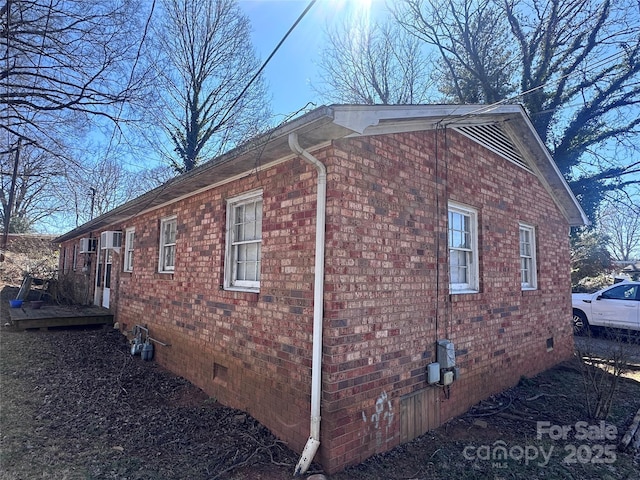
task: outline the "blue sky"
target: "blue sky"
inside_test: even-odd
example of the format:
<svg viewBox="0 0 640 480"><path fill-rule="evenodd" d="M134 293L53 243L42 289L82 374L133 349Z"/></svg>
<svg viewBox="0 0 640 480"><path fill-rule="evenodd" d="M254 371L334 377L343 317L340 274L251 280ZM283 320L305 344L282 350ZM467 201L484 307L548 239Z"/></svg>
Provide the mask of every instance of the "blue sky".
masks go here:
<svg viewBox="0 0 640 480"><path fill-rule="evenodd" d="M340 22L351 14L363 9L379 14L385 10L384 0L317 0L266 67L264 73L272 94L272 109L277 120L304 107L308 101L321 105L322 101L310 84L320 85L316 66L324 43L323 33L326 26ZM311 0L239 0L238 4L251 21L253 30L253 44L262 62L268 57L281 39L308 5Z"/></svg>

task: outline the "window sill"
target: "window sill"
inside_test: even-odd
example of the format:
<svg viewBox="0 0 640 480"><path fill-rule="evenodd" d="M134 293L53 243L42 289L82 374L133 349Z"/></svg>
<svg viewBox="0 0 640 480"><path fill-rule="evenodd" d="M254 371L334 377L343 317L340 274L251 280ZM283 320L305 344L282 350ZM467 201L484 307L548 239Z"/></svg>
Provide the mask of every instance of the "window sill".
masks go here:
<svg viewBox="0 0 640 480"><path fill-rule="evenodd" d="M260 293L260 289L258 288L241 287L227 286L223 286L222 288L224 291L235 292L258 294Z"/></svg>
<svg viewBox="0 0 640 480"><path fill-rule="evenodd" d="M237 299L241 299L250 302L257 302L259 299L260 290L256 289L252 289L232 287L227 287L221 286L220 290L225 293L231 298Z"/></svg>
<svg viewBox="0 0 640 480"><path fill-rule="evenodd" d="M455 295L474 294L480 294L479 290L471 289L462 289L458 290L450 290L450 295Z"/></svg>
<svg viewBox="0 0 640 480"><path fill-rule="evenodd" d="M541 294L541 292L539 289L535 288L523 288L521 291L521 296L536 296Z"/></svg>

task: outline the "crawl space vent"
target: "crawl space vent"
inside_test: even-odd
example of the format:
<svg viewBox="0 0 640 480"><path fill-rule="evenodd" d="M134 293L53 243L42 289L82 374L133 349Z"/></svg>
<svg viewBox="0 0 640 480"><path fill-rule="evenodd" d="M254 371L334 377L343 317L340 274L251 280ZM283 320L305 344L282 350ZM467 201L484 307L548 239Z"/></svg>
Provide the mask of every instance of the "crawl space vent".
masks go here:
<svg viewBox="0 0 640 480"><path fill-rule="evenodd" d="M531 172L531 170L522 156L516 147L505 133L499 124L488 124L484 125L480 125L458 126L453 129L461 133L506 159Z"/></svg>

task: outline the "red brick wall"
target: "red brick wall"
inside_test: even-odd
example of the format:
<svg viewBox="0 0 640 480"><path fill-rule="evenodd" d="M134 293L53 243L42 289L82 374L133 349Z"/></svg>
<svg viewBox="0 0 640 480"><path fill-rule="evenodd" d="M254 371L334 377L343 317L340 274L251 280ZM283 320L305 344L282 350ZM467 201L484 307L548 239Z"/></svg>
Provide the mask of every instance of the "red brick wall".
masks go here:
<svg viewBox="0 0 640 480"><path fill-rule="evenodd" d="M148 324L151 336L172 346L156 346L157 361L196 384L223 403L247 411L298 450L303 448L309 433L309 397L313 296L313 258L315 231L315 171L299 160L293 160L238 181L196 195L136 219L121 228L134 227L136 237L133 273L120 273L118 321L130 330L136 324ZM226 199L263 187L263 257L260 294L223 290L226 217ZM160 218L177 215L176 263L173 275L157 273Z"/></svg>
<svg viewBox="0 0 640 480"><path fill-rule="evenodd" d="M534 375L571 355L568 225L536 177L452 131L440 133L436 159L435 132L341 140L329 170L322 458L324 467L335 471L400 443L400 397L429 387L439 389L440 417L443 422L465 411L476 402L516 383L522 375ZM480 294L449 295L446 226L448 200L460 202L478 210ZM446 338L454 342L461 377L446 396L441 388L426 386L425 365L436 360L436 340ZM519 221L537 227L538 291L520 291ZM548 353L546 339L554 337L554 349Z"/></svg>
<svg viewBox="0 0 640 480"><path fill-rule="evenodd" d="M342 140L313 154L328 166L321 447L316 458L331 473L399 444L400 439L401 397L428 388L438 388L438 408L443 421L461 413L477 401L516 383L522 375L533 375L570 355L572 342L569 314L568 226L536 177L450 130L445 143L442 131L436 148L434 131ZM114 257L113 307L122 328L130 329L136 324L148 325L151 336L172 346L156 346L156 360L228 405L246 410L300 452L309 434L309 425L316 189L316 170L297 158L236 181L200 193L111 228L136 227L134 273L122 273L122 256ZM222 290L227 199L257 188L263 188L263 256L260 294ZM453 200L478 209L480 294L448 295L447 201ZM441 387L427 387L424 367L435 359L435 342L443 337L454 341L462 377L452 385L447 399ZM520 292L518 222L534 225L537 229L538 291ZM160 218L177 214L176 264L174 274L157 274ZM547 352L546 339L554 337L554 350Z"/></svg>

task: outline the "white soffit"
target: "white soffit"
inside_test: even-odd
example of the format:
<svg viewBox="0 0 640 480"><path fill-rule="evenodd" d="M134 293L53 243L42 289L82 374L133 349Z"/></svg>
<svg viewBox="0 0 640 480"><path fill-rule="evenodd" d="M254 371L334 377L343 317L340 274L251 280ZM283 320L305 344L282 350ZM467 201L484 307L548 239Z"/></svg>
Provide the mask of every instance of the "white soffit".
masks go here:
<svg viewBox="0 0 640 480"><path fill-rule="evenodd" d="M453 129L464 135L511 162L532 173L533 171L523 156L504 131L499 123L493 123L489 124L480 124L460 126L453 127Z"/></svg>

